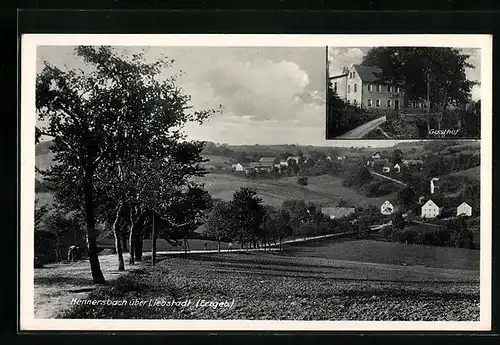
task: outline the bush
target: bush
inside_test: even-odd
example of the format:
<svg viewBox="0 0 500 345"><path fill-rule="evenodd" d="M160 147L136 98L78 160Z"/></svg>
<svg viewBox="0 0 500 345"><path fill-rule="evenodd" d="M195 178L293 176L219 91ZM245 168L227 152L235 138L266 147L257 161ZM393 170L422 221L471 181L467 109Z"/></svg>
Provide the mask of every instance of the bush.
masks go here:
<svg viewBox="0 0 500 345"><path fill-rule="evenodd" d="M298 182L299 185L306 186L308 183L308 178L305 176L303 176L299 178L297 182Z"/></svg>

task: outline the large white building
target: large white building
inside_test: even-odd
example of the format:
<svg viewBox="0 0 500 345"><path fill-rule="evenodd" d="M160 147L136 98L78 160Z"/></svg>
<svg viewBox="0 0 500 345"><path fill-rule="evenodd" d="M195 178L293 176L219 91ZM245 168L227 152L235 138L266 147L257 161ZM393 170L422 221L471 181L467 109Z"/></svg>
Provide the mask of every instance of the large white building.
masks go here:
<svg viewBox="0 0 500 345"><path fill-rule="evenodd" d="M387 109L399 110L403 106L404 100L404 86L401 84L394 85L391 81L382 79L382 71L380 68L354 64L344 73L330 78L334 92L343 100L350 104L364 108Z"/></svg>
<svg viewBox="0 0 500 345"><path fill-rule="evenodd" d="M430 199L421 207L421 217L424 218L435 218L441 214L442 208L437 205Z"/></svg>

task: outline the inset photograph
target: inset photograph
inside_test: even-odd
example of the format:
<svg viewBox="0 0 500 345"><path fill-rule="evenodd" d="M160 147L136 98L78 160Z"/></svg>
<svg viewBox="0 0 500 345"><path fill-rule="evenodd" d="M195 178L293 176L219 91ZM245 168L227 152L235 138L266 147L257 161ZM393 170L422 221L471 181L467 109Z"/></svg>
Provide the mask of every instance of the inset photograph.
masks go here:
<svg viewBox="0 0 500 345"><path fill-rule="evenodd" d="M480 87L481 68L479 48L419 47L327 47L327 62L326 139L480 139L481 106Z"/></svg>

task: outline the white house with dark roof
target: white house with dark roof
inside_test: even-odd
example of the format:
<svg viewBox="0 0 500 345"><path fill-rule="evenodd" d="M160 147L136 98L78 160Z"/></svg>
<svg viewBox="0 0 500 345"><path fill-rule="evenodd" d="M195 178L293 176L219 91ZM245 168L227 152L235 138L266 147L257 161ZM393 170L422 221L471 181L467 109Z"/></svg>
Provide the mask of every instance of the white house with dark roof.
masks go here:
<svg viewBox="0 0 500 345"><path fill-rule="evenodd" d="M330 77L334 92L343 100L350 104L364 108L385 109L391 109L398 110L404 105L404 84L400 83L395 84L391 81L382 78L382 71L380 68L354 64L345 73L335 76Z"/></svg>
<svg viewBox="0 0 500 345"><path fill-rule="evenodd" d="M424 218L435 218L440 215L443 208L434 203L430 198L421 208L421 217Z"/></svg>
<svg viewBox="0 0 500 345"><path fill-rule="evenodd" d="M464 202L458 206L457 209L457 216L465 216L469 217L472 216L472 207L465 202Z"/></svg>

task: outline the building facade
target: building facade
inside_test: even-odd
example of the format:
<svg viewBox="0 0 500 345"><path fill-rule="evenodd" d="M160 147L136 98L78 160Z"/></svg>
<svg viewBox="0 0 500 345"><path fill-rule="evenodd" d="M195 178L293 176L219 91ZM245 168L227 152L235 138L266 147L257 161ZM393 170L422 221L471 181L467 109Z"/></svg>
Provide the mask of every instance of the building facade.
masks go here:
<svg viewBox="0 0 500 345"><path fill-rule="evenodd" d="M441 214L441 212L442 208L441 208L434 203L430 198L422 207L421 210L421 217L424 218L435 218Z"/></svg>
<svg viewBox="0 0 500 345"><path fill-rule="evenodd" d="M457 209L457 216L465 216L469 217L472 216L472 207L465 202L464 202L458 206Z"/></svg>
<svg viewBox="0 0 500 345"><path fill-rule="evenodd" d="M350 67L346 73L336 76L330 78L334 92L336 93L338 97L349 104L369 109L394 110L398 110L404 106L405 98L404 84L395 84L390 81L381 78L382 72L380 68L354 64Z"/></svg>
<svg viewBox="0 0 500 345"><path fill-rule="evenodd" d="M388 200L386 200L381 206L381 214L385 215L389 215L393 214L395 209L392 203Z"/></svg>

